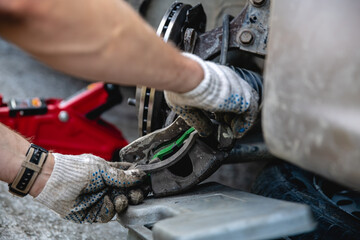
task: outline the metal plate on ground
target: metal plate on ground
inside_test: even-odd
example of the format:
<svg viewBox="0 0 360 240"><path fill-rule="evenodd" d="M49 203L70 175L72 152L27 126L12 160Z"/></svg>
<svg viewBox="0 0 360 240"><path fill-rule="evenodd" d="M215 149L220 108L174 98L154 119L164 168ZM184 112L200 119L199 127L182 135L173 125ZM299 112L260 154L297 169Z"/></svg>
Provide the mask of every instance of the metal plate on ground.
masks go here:
<svg viewBox="0 0 360 240"><path fill-rule="evenodd" d="M294 235L313 230L315 226L309 206L301 204L293 203L267 198L245 192L236 190L214 183L202 184L192 191L188 193L172 197L160 198L148 198L143 204L135 206L131 206L124 214L118 217L118 221L123 225L129 228L129 235L128 239L183 240L208 239L267 239L280 237Z"/></svg>

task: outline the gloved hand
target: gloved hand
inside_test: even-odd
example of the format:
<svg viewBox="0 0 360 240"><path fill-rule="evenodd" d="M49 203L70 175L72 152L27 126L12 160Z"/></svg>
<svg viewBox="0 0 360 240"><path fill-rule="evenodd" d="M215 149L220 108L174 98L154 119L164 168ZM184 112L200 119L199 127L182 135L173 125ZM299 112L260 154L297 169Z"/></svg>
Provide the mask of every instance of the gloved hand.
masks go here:
<svg viewBox="0 0 360 240"><path fill-rule="evenodd" d="M225 122L230 126L235 138L241 138L252 126L256 119L259 109L259 102L262 92L262 77L254 73L246 70L219 65L215 63L203 60L195 55L184 53L183 55L197 61L204 70L204 78L200 84L194 89L186 93L180 94L167 91L164 92L166 100L171 109L184 119L188 125L194 127L198 132L200 136L207 136L211 134L212 130L212 126L210 120L202 110L216 113L218 120Z"/></svg>
<svg viewBox="0 0 360 240"><path fill-rule="evenodd" d="M53 153L55 163L53 171L43 190L35 199L56 212L62 217L77 223L90 222L107 222L111 220L116 212L122 212L127 206L128 202L136 204L142 201L144 197L143 192L139 189L134 189L133 187L142 183L147 174L138 170L125 170L133 164L120 162L109 163L101 158L90 154L76 155L65 155Z"/></svg>

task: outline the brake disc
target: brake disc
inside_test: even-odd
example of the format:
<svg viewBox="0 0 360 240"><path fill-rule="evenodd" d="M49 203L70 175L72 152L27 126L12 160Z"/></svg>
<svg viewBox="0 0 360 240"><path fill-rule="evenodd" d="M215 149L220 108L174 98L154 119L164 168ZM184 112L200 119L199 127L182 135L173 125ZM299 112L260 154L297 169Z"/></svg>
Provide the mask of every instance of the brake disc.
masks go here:
<svg viewBox="0 0 360 240"><path fill-rule="evenodd" d="M205 31L206 21L206 15L201 4L199 4L193 7L190 5L179 2L174 2L164 15L157 30L157 35L163 38L164 42L171 42L181 50L184 50L184 41L185 29L190 28L197 32L202 33ZM169 125L175 120L175 114L171 112L166 103L162 91L157 91L153 88L142 87L138 87L136 91L136 102L138 113L138 126L139 136L143 136L157 129L159 129Z"/></svg>
<svg viewBox="0 0 360 240"><path fill-rule="evenodd" d="M136 100L138 111L138 124L139 136L143 136L157 129L162 128L165 124L165 120L170 113L171 112L164 99L163 91L158 91L154 88L142 87L138 87L136 91ZM163 17L157 30L157 35L163 38L164 42L170 42L170 41L180 48L181 48L182 38L182 28L184 25L188 11L192 6L178 2L175 2L168 10Z"/></svg>

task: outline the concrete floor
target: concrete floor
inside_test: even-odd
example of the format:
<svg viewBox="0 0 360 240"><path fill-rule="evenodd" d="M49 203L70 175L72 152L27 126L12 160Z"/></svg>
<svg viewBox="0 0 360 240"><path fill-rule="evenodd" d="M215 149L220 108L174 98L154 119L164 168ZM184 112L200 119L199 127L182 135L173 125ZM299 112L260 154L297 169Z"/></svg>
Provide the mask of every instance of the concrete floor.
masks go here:
<svg viewBox="0 0 360 240"><path fill-rule="evenodd" d="M14 197L7 191L8 187L5 183L0 182L0 239L5 240L34 239L38 240L53 239L90 239L126 239L127 234L127 230L121 226L118 222L114 220L106 224L77 224L69 222L58 217L55 213L32 200L32 197L28 196L24 198L20 198Z"/></svg>

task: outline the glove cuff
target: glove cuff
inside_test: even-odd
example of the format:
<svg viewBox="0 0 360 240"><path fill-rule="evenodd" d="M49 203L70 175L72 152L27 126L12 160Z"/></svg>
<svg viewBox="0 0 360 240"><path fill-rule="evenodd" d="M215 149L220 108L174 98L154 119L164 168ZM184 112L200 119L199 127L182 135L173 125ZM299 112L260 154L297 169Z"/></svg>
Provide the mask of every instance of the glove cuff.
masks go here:
<svg viewBox="0 0 360 240"><path fill-rule="evenodd" d="M182 55L195 61L200 65L204 73L204 77L198 86L192 90L188 92L184 93L177 93L168 91L164 91L165 97L168 102L174 105L190 106L197 107L196 105L202 106L207 103L207 98L209 98L209 92L217 92L213 90L209 91L210 88L214 88L213 78L214 74L209 67L207 62L204 61L199 57L195 55L187 53L182 53Z"/></svg>
<svg viewBox="0 0 360 240"><path fill-rule="evenodd" d="M65 206L64 202L68 202L70 199L74 199L78 196L79 192L83 187L84 183L80 181L87 172L81 160L81 156L84 158L84 154L79 156L68 155L64 155L56 153L53 153L54 159L55 164L51 175L42 191L35 199L37 201L60 214L63 218L69 211L69 209L64 207Z"/></svg>
<svg viewBox="0 0 360 240"><path fill-rule="evenodd" d="M226 66L219 65L215 63L207 61L204 61L200 58L194 55L187 53L183 53L184 56L190 58L200 64L204 72L204 78L196 88L188 92L180 94L165 91L165 97L169 105L178 106L189 106L213 112L219 111L240 113L246 110L252 99L253 89L238 73ZM243 107L239 105L243 103Z"/></svg>
<svg viewBox="0 0 360 240"><path fill-rule="evenodd" d="M182 53L182 55L195 61L200 65L203 70L204 74L204 78L203 79L197 87L190 91L185 93L180 94L176 94L182 97L187 99L191 99L196 98L201 101L205 97L204 94L208 89L211 84L211 75L210 70L206 63L199 57L193 54L187 53Z"/></svg>

